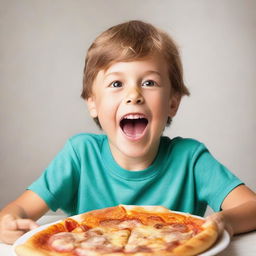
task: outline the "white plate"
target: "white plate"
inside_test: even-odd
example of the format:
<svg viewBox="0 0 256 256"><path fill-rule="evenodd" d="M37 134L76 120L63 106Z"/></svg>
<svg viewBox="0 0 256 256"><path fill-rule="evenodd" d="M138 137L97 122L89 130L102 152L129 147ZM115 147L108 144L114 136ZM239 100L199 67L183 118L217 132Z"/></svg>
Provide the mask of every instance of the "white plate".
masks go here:
<svg viewBox="0 0 256 256"><path fill-rule="evenodd" d="M229 245L230 241L230 237L227 231L225 229L222 235L212 247L203 253L197 256L213 256L222 251ZM15 252L15 247L18 245L22 244L33 235L38 232L44 229L49 226L57 223L61 221L62 220L43 225L37 228L26 233L18 239L15 242L12 247L12 254L13 256L17 256L17 254Z"/></svg>

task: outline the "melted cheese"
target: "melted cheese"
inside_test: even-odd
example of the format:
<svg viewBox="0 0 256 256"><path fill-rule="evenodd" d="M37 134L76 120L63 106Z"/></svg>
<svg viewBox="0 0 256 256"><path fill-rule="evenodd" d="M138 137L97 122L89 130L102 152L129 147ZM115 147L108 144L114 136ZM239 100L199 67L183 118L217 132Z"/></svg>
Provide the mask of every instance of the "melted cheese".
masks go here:
<svg viewBox="0 0 256 256"><path fill-rule="evenodd" d="M141 250L141 248L145 249L146 248L153 250L167 250L168 247L174 242L180 242L185 240L191 238L193 233L192 231L186 232L181 232L174 229L170 226L164 226L164 227L160 229L152 226L140 226L133 229L130 237L126 246L125 247L125 252L135 253L136 252Z"/></svg>

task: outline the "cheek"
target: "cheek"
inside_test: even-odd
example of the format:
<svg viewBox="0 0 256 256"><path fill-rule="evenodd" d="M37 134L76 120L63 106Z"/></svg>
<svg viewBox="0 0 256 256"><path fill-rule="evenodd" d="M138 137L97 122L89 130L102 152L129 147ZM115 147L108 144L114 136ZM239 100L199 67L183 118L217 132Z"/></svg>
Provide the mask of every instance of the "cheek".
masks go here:
<svg viewBox="0 0 256 256"><path fill-rule="evenodd" d="M98 117L103 127L105 125L109 126L109 125L111 122L108 121L115 119L116 114L116 110L117 108L114 100L112 99L110 100L106 97L102 97L98 102L97 107Z"/></svg>
<svg viewBox="0 0 256 256"><path fill-rule="evenodd" d="M169 105L170 99L166 95L160 94L159 95L155 95L155 97L150 100L150 107L154 114L159 118L164 117L169 115Z"/></svg>

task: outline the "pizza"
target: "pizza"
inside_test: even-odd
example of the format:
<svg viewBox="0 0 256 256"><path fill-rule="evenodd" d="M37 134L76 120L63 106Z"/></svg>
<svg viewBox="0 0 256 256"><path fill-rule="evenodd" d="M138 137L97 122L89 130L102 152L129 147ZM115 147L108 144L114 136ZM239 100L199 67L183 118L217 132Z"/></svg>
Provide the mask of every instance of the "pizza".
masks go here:
<svg viewBox="0 0 256 256"><path fill-rule="evenodd" d="M18 256L102 256L150 256L154 255L173 256L185 256L196 255L210 248L216 242L218 235L218 231L215 223L192 215L172 211L162 206L138 206L118 205L120 206L111 207L92 211L70 217L49 226L33 235L24 243L15 247L15 251Z"/></svg>

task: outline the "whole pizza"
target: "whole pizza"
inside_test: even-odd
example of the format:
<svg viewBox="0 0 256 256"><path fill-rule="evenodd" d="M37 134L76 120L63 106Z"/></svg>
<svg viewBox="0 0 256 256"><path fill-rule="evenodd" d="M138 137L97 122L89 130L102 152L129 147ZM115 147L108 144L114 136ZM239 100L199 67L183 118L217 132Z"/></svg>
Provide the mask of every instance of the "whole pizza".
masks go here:
<svg viewBox="0 0 256 256"><path fill-rule="evenodd" d="M215 223L206 220L202 218L186 214L174 212L162 206L134 206L120 205L118 206L96 210L77 215L51 225L31 236L24 244L18 245L15 249L17 255L22 256L106 256L152 256L150 255L176 256L180 255L185 256L196 255L206 250L214 244L218 236L218 231Z"/></svg>

